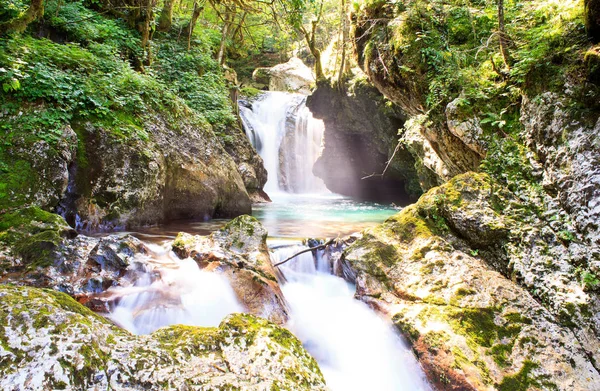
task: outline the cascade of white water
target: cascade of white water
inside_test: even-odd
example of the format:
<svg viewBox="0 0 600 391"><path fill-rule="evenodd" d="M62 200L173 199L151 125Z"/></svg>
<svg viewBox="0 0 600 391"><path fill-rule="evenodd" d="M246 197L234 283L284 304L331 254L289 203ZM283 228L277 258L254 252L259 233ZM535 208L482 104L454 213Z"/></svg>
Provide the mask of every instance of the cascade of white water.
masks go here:
<svg viewBox="0 0 600 391"><path fill-rule="evenodd" d="M145 271L135 282L134 286L128 287L111 288L108 292L120 298L118 304L108 316L116 323L134 334L148 334L161 327L176 324L203 326L218 326L224 317L231 313L244 311L227 279L219 274L201 271L195 261L189 258L180 261L170 250L170 243L164 246L148 244L145 245L152 250L145 266Z"/></svg>
<svg viewBox="0 0 600 391"><path fill-rule="evenodd" d="M312 167L321 153L324 128L323 122L314 118L306 105L306 96L282 92L265 92L259 99L252 104L252 108L240 106L240 112L245 131L251 142L263 159L268 175L268 180L265 186L266 192L318 193L327 192L324 182L312 173Z"/></svg>
<svg viewBox="0 0 600 391"><path fill-rule="evenodd" d="M430 390L424 375L415 358L387 321L383 319L366 305L352 298L356 287L329 273L330 267L326 258L317 256L315 261L310 251L297 257L280 267L287 281L282 288L291 309L291 316L289 327L318 362L328 385L332 391L361 391L365 390L394 391L400 390L423 391ZM277 249L272 255L274 263L287 258L306 246L290 246Z"/></svg>

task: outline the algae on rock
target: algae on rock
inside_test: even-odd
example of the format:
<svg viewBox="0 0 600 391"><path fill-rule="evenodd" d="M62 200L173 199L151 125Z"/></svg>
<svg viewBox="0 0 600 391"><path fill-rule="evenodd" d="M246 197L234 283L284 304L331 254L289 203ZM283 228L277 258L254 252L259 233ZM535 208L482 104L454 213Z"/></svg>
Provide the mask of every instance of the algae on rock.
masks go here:
<svg viewBox="0 0 600 391"><path fill-rule="evenodd" d="M520 201L484 174L467 173L456 177L447 183L426 193L416 204L406 208L377 227L369 230L344 253L344 263L356 273L357 296L388 314L411 342L430 380L442 389L450 387L478 390L506 389L520 378L533 386L563 390L588 390L600 387L600 375L595 365L599 346L598 324L590 314L598 312L599 300L597 293L585 291L579 281L572 279L576 265L583 262L577 247L566 246L548 226L534 214L525 213L529 220L521 220Z"/></svg>

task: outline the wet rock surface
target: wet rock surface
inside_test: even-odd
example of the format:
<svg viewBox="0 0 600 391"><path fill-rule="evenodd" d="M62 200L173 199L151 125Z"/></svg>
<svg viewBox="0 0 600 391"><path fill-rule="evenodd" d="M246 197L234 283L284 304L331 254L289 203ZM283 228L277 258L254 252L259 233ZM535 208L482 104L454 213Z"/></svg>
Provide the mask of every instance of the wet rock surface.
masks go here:
<svg viewBox="0 0 600 391"><path fill-rule="evenodd" d="M4 244L4 249L0 254L0 282L54 289L68 294L95 311L108 312L110 304L99 295L111 287L131 285L136 277L136 270L141 271L140 266L145 263L144 255L148 253L146 246L138 239L130 235L116 234L99 237L91 237L77 234L60 216L43 211L37 208L27 208L5 216L4 221L22 221L17 225L0 232L0 243Z"/></svg>
<svg viewBox="0 0 600 391"><path fill-rule="evenodd" d="M267 180L267 172L264 166L263 160L252 145L243 130L238 126L230 126L225 131L224 148L233 159L236 165L237 170L241 177L245 187L252 202L263 202L270 200L263 190L263 188Z"/></svg>
<svg viewBox="0 0 600 391"><path fill-rule="evenodd" d="M600 387L600 376L596 367L598 347L598 295L572 276L587 262L577 243L568 243L544 220L524 210L522 200L495 184L486 175L469 173L455 178L446 184L427 193L420 200L374 229L365 231L360 239L344 253L344 263L356 273L357 297L388 314L411 342L431 381L440 389L509 390L534 388L568 390L590 390Z"/></svg>
<svg viewBox="0 0 600 391"><path fill-rule="evenodd" d="M195 260L201 270L224 274L228 279L239 300L246 308L252 314L266 318L278 324L284 324L288 318L288 309L282 293L277 281L277 271L272 267L268 248L266 244L267 232L263 226L253 217L244 215L237 218L228 223L223 229L208 236L194 236L184 233L180 233L173 243L173 249L178 256L182 258L190 257Z"/></svg>
<svg viewBox="0 0 600 391"><path fill-rule="evenodd" d="M270 91L279 91L296 93L300 93L306 95L310 94L311 86L314 82L314 77L311 69L304 64L299 58L293 57L286 63L280 64L270 68L257 68L254 72L252 78L257 83L267 86Z"/></svg>
<svg viewBox="0 0 600 391"><path fill-rule="evenodd" d="M147 336L134 336L118 328L62 293L37 288L0 285L0 321L2 328L0 335L0 388L5 390L104 389L140 390L145 389L189 389L217 390L232 389L257 390L271 389L326 390L323 377L315 361L303 348L300 342L288 331L253 315L233 314L224 319L218 328L179 326L165 327Z"/></svg>
<svg viewBox="0 0 600 391"><path fill-rule="evenodd" d="M148 140L140 141L133 145L116 142L101 126L88 123L82 124L78 130L86 146L86 164L78 163L74 172L74 185L71 191L72 205L66 205L67 214L79 228L87 229L123 227L154 223L183 218L193 218L204 219L216 216L233 216L250 212L250 201L242 180L233 161L223 148L210 128L183 119L175 127L157 115L151 122L145 124Z"/></svg>
<svg viewBox="0 0 600 391"><path fill-rule="evenodd" d="M387 105L383 97L378 91L363 80L356 79L345 92L327 83L320 83L317 88L307 100L307 105L315 117L323 120L325 125L324 148L313 169L314 173L322 179L330 190L342 194L368 200L405 203L415 200L421 194L421 190L413 156L402 144L394 155L398 139L398 133L404 122L404 115L397 108ZM394 157L386 171L387 161ZM385 176L381 176L385 169Z"/></svg>

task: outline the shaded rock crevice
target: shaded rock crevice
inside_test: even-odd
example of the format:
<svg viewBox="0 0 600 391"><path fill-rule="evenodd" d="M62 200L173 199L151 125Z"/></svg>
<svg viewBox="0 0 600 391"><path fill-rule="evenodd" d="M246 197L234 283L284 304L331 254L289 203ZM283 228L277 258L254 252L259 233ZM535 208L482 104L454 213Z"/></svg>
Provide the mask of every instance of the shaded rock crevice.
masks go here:
<svg viewBox="0 0 600 391"><path fill-rule="evenodd" d="M413 156L403 144L395 151L399 139L398 132L402 128L405 118L401 111L388 104L376 89L356 78L347 91L343 91L325 82L319 84L317 88L307 100L307 105L315 117L323 120L325 125L324 146L321 155L313 167L313 173L323 179L329 190L342 194L366 200L404 204L414 201L422 192ZM393 157L386 171L387 162ZM381 176L385 169L385 176Z"/></svg>

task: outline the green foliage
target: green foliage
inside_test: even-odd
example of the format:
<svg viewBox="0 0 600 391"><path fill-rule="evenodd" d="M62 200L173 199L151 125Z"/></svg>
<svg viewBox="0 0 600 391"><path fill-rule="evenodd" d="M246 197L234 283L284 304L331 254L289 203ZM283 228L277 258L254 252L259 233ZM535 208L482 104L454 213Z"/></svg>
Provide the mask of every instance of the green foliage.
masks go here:
<svg viewBox="0 0 600 391"><path fill-rule="evenodd" d="M584 286L587 290L593 290L599 287L600 287L600 278L595 274L589 271L585 271L581 273L581 279Z"/></svg>
<svg viewBox="0 0 600 391"><path fill-rule="evenodd" d="M25 12L29 5L29 1L17 0L0 0L0 23L6 22L11 20L19 16L24 12Z"/></svg>
<svg viewBox="0 0 600 391"><path fill-rule="evenodd" d="M365 18L365 29L369 30L370 37L363 54L374 64L384 61L388 66L386 78L397 85L409 82L406 87L407 93L414 95L414 99L421 99L432 118L442 118L447 104L457 97L464 100L464 110L482 118L485 132L494 135L500 131L513 134L518 120L520 98L523 92L533 96L541 91L562 89L567 80L580 79L586 72L581 60L588 45L583 24L583 7L572 2L559 3L546 0L537 0L532 2L510 1L504 3L506 31L509 38L510 67L505 67L499 48L498 37L497 2L481 1L467 1L415 0L394 8L384 3L365 0L358 7ZM598 105L599 90L584 83L574 83L588 105ZM391 18L396 17L395 22L387 25L371 23L374 18L381 17L382 13Z"/></svg>
<svg viewBox="0 0 600 391"><path fill-rule="evenodd" d="M226 84L219 66L206 49L207 43L199 47L195 47L188 51L185 46L186 42L165 39L159 42L157 56L153 66L157 78L175 94L184 100L188 106L202 115L213 125L228 124L235 121L231 108Z"/></svg>
<svg viewBox="0 0 600 391"><path fill-rule="evenodd" d="M131 143L149 140L152 136L148 125L159 115L176 129L181 117L190 118L199 126L211 124L220 129L234 121L227 87L222 70L213 57L220 36L217 29L199 26L192 37L190 51L187 46L187 39L180 39L175 31L171 34L155 34L152 45L156 60L152 66L141 67L140 34L122 20L111 17L109 13L97 11L97 6L80 0L59 1L50 0L45 3L46 13L38 25L32 24L29 29L37 32L0 37L0 157L0 210L4 211L38 202L35 194L49 186L37 164L43 164L29 151L43 149L49 163L54 164L66 148L65 134L69 124L77 133L77 163L82 168L87 167L86 140L78 130L85 121L106 130L112 142ZM0 2L0 18L13 18L17 2ZM178 32L188 21L177 19ZM58 200L46 199L49 205Z"/></svg>

